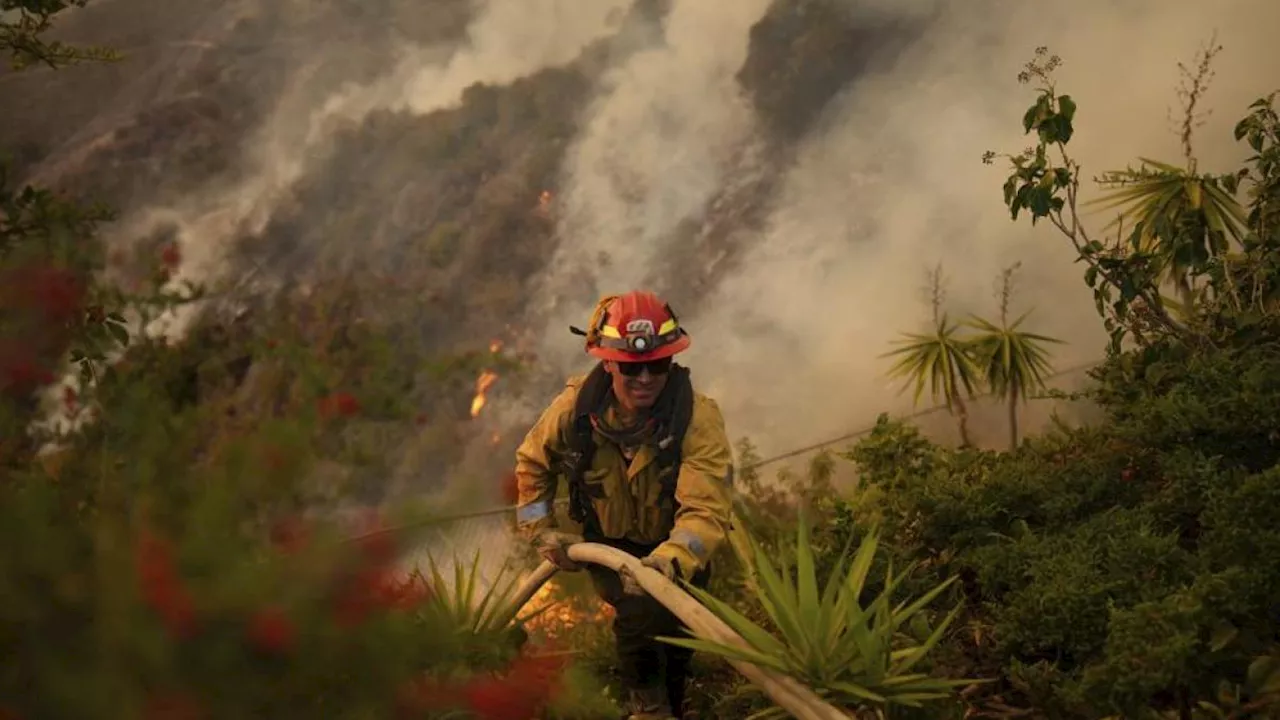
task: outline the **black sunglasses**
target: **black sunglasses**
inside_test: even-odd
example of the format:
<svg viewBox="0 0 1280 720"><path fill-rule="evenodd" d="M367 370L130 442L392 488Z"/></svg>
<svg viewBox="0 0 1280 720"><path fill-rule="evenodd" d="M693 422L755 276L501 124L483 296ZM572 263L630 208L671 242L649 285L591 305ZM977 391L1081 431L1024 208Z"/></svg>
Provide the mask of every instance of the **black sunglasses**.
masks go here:
<svg viewBox="0 0 1280 720"><path fill-rule="evenodd" d="M635 377L640 375L643 371L647 369L651 375L657 376L669 373L673 364L673 358L668 357L659 359L642 362L617 362L616 364L620 373L627 377Z"/></svg>

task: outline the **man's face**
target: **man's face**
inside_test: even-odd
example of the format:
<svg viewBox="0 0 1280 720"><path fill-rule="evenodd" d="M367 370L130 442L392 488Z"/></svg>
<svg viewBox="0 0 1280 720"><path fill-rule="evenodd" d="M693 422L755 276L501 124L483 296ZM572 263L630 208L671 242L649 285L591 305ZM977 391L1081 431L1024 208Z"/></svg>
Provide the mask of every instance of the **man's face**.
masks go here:
<svg viewBox="0 0 1280 720"><path fill-rule="evenodd" d="M652 407L665 386L672 363L672 357L642 363L606 362L605 368L611 375L613 392L622 406L629 410L643 410Z"/></svg>

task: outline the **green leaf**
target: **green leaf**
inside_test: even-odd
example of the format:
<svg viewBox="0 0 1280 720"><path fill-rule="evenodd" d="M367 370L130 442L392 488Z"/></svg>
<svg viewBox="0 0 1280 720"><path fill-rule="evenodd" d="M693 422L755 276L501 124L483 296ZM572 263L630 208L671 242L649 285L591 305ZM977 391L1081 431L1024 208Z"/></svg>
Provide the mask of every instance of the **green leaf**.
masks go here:
<svg viewBox="0 0 1280 720"><path fill-rule="evenodd" d="M895 672L902 673L908 670L925 657L925 656L938 642L959 613L964 605L958 604L943 620L928 639L904 658L902 662L895 667Z"/></svg>
<svg viewBox="0 0 1280 720"><path fill-rule="evenodd" d="M902 389L914 385L914 403L919 401L927 384L930 388L931 394L936 400L940 397L950 409L963 391L972 398L977 378L976 370L969 352L969 345L957 336L958 324L953 324L944 314L936 324L933 335L905 334L904 339L896 342L900 347L882 356L900 358L889 370L890 378L905 378L907 382Z"/></svg>
<svg viewBox="0 0 1280 720"><path fill-rule="evenodd" d="M130 336L128 331L125 326L113 322L109 322L104 325L118 344L123 347L128 347L130 340Z"/></svg>
<svg viewBox="0 0 1280 720"><path fill-rule="evenodd" d="M1238 636L1239 630L1228 622L1222 621L1215 626L1210 637L1210 647L1211 651L1216 652L1220 651L1227 647Z"/></svg>
<svg viewBox="0 0 1280 720"><path fill-rule="evenodd" d="M796 553L797 609L798 617L813 620L820 616L820 607L815 565L811 547L807 516L802 512L799 523Z"/></svg>
<svg viewBox="0 0 1280 720"><path fill-rule="evenodd" d="M714 614L756 650L775 657L781 657L788 654L788 648L759 626L747 618L734 608L699 588L691 586L687 590Z"/></svg>
<svg viewBox="0 0 1280 720"><path fill-rule="evenodd" d="M878 694L862 686L849 682L836 682L829 685L831 689L868 701L875 703L884 703L887 699L882 695Z"/></svg>
<svg viewBox="0 0 1280 720"><path fill-rule="evenodd" d="M677 638L665 636L659 636L654 639L668 644L729 659L739 660L790 675L795 669L779 657L761 652L755 649L721 643L698 638Z"/></svg>
<svg viewBox="0 0 1280 720"><path fill-rule="evenodd" d="M1071 96L1065 94L1059 96L1057 99L1060 114L1069 122L1073 120L1077 109L1077 105Z"/></svg>
<svg viewBox="0 0 1280 720"><path fill-rule="evenodd" d="M1272 655L1263 655L1255 658L1247 668L1246 677L1246 685L1252 695L1256 695L1280 692L1280 657Z"/></svg>

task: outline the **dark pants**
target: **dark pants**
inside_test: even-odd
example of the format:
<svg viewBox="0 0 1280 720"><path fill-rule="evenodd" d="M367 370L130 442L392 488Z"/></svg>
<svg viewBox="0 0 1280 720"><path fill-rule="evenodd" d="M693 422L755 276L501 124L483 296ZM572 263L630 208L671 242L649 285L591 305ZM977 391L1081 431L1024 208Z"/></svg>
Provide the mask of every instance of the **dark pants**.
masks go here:
<svg viewBox="0 0 1280 720"><path fill-rule="evenodd" d="M614 571L594 565L588 568L597 593L615 609L614 629L621 679L625 690L649 689L665 686L672 712L677 718L681 715L691 651L654 640L655 636L688 637L681 622L661 604L649 596L628 596L623 593L620 577ZM637 557L647 556L657 545L647 546L623 540L591 539L596 542L614 547ZM706 567L694 575L690 583L704 589L710 578L710 568Z"/></svg>

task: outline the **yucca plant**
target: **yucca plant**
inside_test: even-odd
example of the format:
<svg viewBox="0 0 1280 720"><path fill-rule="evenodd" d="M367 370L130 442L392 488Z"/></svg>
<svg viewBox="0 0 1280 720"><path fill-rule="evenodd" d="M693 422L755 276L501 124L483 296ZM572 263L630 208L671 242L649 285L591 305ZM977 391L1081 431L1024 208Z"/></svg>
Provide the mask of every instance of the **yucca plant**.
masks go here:
<svg viewBox="0 0 1280 720"><path fill-rule="evenodd" d="M727 658L745 661L789 675L837 706L852 709L871 709L886 717L895 706L917 708L928 702L949 698L955 689L978 681L935 678L915 669L949 629L961 606L954 608L930 631L924 609L955 581L950 578L915 600L894 603L892 597L910 570L898 575L889 567L882 590L865 606L860 603L878 546L876 530L864 537L850 560L851 543L844 549L825 585L819 587L807 519L801 519L796 540L794 570L784 558L778 566L753 538L749 541L752 557L742 559L751 566L758 581L751 590L780 637L753 622L728 604L699 589L690 586L687 590L746 641L747 647L724 644L704 638L660 638L664 642ZM775 707L750 716L754 718L785 717L786 713Z"/></svg>
<svg viewBox="0 0 1280 720"><path fill-rule="evenodd" d="M475 661L488 656L496 649L506 652L523 645L527 637L524 630L524 623L546 610L548 606L518 617L521 608L514 604L519 578L504 565L486 589L480 581L481 554L478 549L469 564L454 556L452 584L448 581L433 556L428 555L429 579L418 569L412 571L411 577L422 582L428 590L426 601L418 608L419 618L431 627L453 627L468 661Z"/></svg>
<svg viewBox="0 0 1280 720"><path fill-rule="evenodd" d="M929 273L928 284L934 329L932 334L903 333L903 339L894 342L900 347L881 356L898 358L888 372L890 378L906 378L907 384L903 389L914 384L913 402L918 404L927 383L935 403L940 397L956 419L962 446L972 445L968 429L968 410L964 395L973 397L978 379L977 372L966 341L957 334L960 325L951 321L941 310L946 292L940 264Z"/></svg>
<svg viewBox="0 0 1280 720"><path fill-rule="evenodd" d="M1020 264L1015 264L1001 273L998 295L1000 302L1000 325L972 315L966 323L979 333L969 340L972 355L990 390L1007 404L1010 438L1010 451L1017 448L1019 437L1017 406L1020 400L1025 403L1032 391L1045 387L1045 379L1052 371L1048 358L1047 344L1061 344L1061 340L1019 329L1031 311L1010 322L1008 318L1013 289L1013 277Z"/></svg>
<svg viewBox="0 0 1280 720"><path fill-rule="evenodd" d="M1232 174L1217 176L1199 173L1193 147L1193 134L1204 117L1197 110L1214 74L1211 69L1214 58L1223 47L1214 38L1199 51L1193 69L1179 64L1183 80L1177 92L1184 105L1180 136L1185 168L1146 158L1139 158L1140 168L1104 173L1098 182L1111 191L1088 204L1121 211L1112 225L1127 224L1131 229L1128 239L1134 250L1153 253L1160 263L1161 278L1176 287L1186 306L1199 300L1195 285L1196 277L1205 275L1210 261L1222 259L1230 250L1232 241L1239 247L1248 231L1248 219L1245 210L1235 198L1239 176Z"/></svg>
<svg viewBox="0 0 1280 720"><path fill-rule="evenodd" d="M1185 299L1189 299L1194 289L1194 276L1213 258L1221 258L1229 252L1232 242L1239 246L1246 232L1246 212L1232 195L1233 182L1229 179L1203 174L1147 158L1140 158L1140 168L1105 173L1099 182L1111 191L1087 204L1120 211L1112 226L1126 225L1132 229L1128 238L1135 250L1154 252L1160 262L1163 279L1176 287Z"/></svg>
<svg viewBox="0 0 1280 720"><path fill-rule="evenodd" d="M884 356L899 358L889 372L890 378L906 378L908 386L914 385L913 402L918 403L927 383L934 401L940 398L957 419L962 445L972 445L968 429L968 411L965 395L972 397L978 380L978 374L966 341L958 335L959 324L951 322L944 313L936 319L933 334L904 333L904 338L896 343L900 346Z"/></svg>

